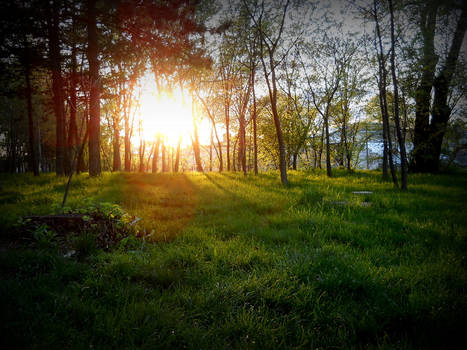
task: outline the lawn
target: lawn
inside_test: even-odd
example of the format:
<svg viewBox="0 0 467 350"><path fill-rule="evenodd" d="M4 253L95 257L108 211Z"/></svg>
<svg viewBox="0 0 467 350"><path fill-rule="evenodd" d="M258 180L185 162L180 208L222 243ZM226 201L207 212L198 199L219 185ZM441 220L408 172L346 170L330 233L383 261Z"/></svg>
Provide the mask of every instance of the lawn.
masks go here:
<svg viewBox="0 0 467 350"><path fill-rule="evenodd" d="M339 172L330 180L321 172L290 172L290 186L281 187L277 173L244 176L238 173L176 174L143 174L107 173L95 180L80 174L73 181L67 206L77 208L100 202L117 203L130 214L141 218L140 225L151 237L136 241L133 247L93 252L83 259L65 257L52 247L31 247L9 243L19 217L30 214L50 214L58 211L66 181L47 174L37 178L27 175L0 175L0 227L2 234L0 257L0 318L1 340L8 348L85 349L183 348L200 349L278 349L282 348L331 349L367 348L390 349L460 348L466 343L467 311L467 174L410 175L408 194L397 191L376 172ZM372 191L368 194L354 194L353 191Z"/></svg>

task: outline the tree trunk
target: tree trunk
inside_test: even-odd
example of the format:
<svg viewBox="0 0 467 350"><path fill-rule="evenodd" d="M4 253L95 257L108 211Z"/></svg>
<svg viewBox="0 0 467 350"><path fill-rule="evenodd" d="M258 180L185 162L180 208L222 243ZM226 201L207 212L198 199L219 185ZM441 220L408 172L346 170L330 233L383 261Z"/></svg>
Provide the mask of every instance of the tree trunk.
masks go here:
<svg viewBox="0 0 467 350"><path fill-rule="evenodd" d="M327 175L328 177L332 177L331 159L330 150L330 146L329 127L329 122L328 124L329 117L329 113L327 109L326 114L326 115L324 119L325 128L326 144L326 169ZM329 104L328 102L328 106L329 108Z"/></svg>
<svg viewBox="0 0 467 350"><path fill-rule="evenodd" d="M380 86L379 87L379 98L380 106L383 128L382 137L383 135L383 150L382 171L382 177L385 181L389 179L388 164L388 146L387 137L388 139L387 133L386 118L384 118L385 111L384 110L384 103L382 97L382 90ZM379 86L382 83L378 82Z"/></svg>
<svg viewBox="0 0 467 350"><path fill-rule="evenodd" d="M448 104L449 88L455 69L458 58L467 27L467 3L464 1L462 13L459 20L444 67L439 73L434 82L434 92L432 119L429 129L429 137L431 153L427 158L427 167L428 171L433 172L439 171L439 161L441 152L441 148L444 136L451 113L451 109Z"/></svg>
<svg viewBox="0 0 467 350"><path fill-rule="evenodd" d="M156 142L153 155L152 164L152 173L157 173L158 168L157 163L158 165L158 160L160 144L160 138L158 137L156 141Z"/></svg>
<svg viewBox="0 0 467 350"><path fill-rule="evenodd" d="M63 87L64 86L61 71L61 60L59 34L59 17L57 0L50 5L52 12L48 21L49 56L52 73L52 84L54 107L54 111L56 119L56 173L59 177L65 175L65 125Z"/></svg>
<svg viewBox="0 0 467 350"><path fill-rule="evenodd" d="M279 166L281 182L283 185L287 185L287 167L285 147L280 122L280 118L277 109L277 91L274 60L273 53L270 50L269 54L270 66L270 71L271 77L270 79L267 71L263 56L260 56L263 67L267 85L271 106L276 134L278 142L279 154Z"/></svg>
<svg viewBox="0 0 467 350"><path fill-rule="evenodd" d="M114 127L113 158L113 171L121 171L121 164L120 145L120 133L119 128L118 121L114 121Z"/></svg>
<svg viewBox="0 0 467 350"><path fill-rule="evenodd" d="M40 146L40 140L37 140L37 133L38 123L34 121L33 117L32 96L32 91L30 77L30 65L27 57L24 64L26 85L26 100L27 104L28 124L29 148L29 155L30 167L33 172L34 176L39 176L39 170L40 166L39 159L39 150L37 144L39 141L39 148Z"/></svg>
<svg viewBox="0 0 467 350"><path fill-rule="evenodd" d="M195 118L194 110L195 112L194 101L194 95L192 95L192 113L193 129L193 133L192 144L195 158L196 166L196 170L199 172L203 172L203 169L201 160L200 149L198 131L198 127Z"/></svg>
<svg viewBox="0 0 467 350"><path fill-rule="evenodd" d="M385 67L384 50L383 52L382 40L379 23L377 11L376 0L374 0L374 16L378 45L375 37L375 48L377 52L378 60L379 85L380 101L380 105L382 113L383 125L383 138L385 133L387 141L387 155L391 172L392 179L395 187L398 187L398 183L394 165L393 160L392 143L390 129L388 108L386 88L387 85L386 80L387 76L387 72ZM379 43L379 49L377 48ZM383 161L384 164L384 158ZM384 173L383 176L384 179Z"/></svg>
<svg viewBox="0 0 467 350"><path fill-rule="evenodd" d="M210 141L209 152L209 171L212 172L213 170L213 136L213 128L211 127Z"/></svg>
<svg viewBox="0 0 467 350"><path fill-rule="evenodd" d="M434 41L435 37L436 17L439 4L434 6L431 2L426 4L421 14L420 27L423 40L423 55L421 60L422 74L421 82L417 89L415 94L416 110L414 133L414 147L412 154L410 168L412 172L428 172L427 157L431 153L427 139L429 132L429 127L431 92L437 64L439 59L435 53L435 45Z"/></svg>
<svg viewBox="0 0 467 350"><path fill-rule="evenodd" d="M166 147L164 141L162 141L162 145L161 148L162 148L161 152L161 156L162 164L161 163L162 168L161 170L163 173L167 171L166 166Z"/></svg>
<svg viewBox="0 0 467 350"><path fill-rule="evenodd" d="M88 129L89 131L89 176L97 176L101 174L100 143L100 98L98 48L98 37L96 21L97 17L96 0L88 0L88 16L87 20L88 40L88 48L87 53L89 65L90 93L90 117Z"/></svg>
<svg viewBox="0 0 467 350"><path fill-rule="evenodd" d="M175 161L174 168L174 172L178 172L179 171L180 153L181 144L182 138L180 137L177 144L176 156ZM212 134L211 136L211 146L212 144ZM211 170L212 172L212 168L211 166ZM212 153L211 156L212 158ZM212 162L211 165L212 167Z"/></svg>
<svg viewBox="0 0 467 350"><path fill-rule="evenodd" d="M76 46L74 44L71 51L71 83L69 95L70 101L70 117L69 124L68 143L67 141L70 157L70 159L74 159L73 150L78 153L79 144L77 124L76 118L77 106L77 91L76 93L77 85L77 80L76 76L77 72L76 50ZM70 169L71 173L74 169ZM73 25L75 21L73 18Z"/></svg>
<svg viewBox="0 0 467 350"><path fill-rule="evenodd" d="M78 155L77 165L76 172L78 174L81 172L85 172L86 170L86 165L84 159L84 146L83 144L81 151ZM85 112L83 118L84 118L83 123L84 123L86 128L85 131L85 136L86 134L85 140L82 142L85 143L87 139L89 134L89 130L88 128L89 124L88 115L88 101L84 104L86 105Z"/></svg>
<svg viewBox="0 0 467 350"><path fill-rule="evenodd" d="M227 104L225 104L225 115L226 135L226 147L227 167L227 171L230 171L231 169L230 149L230 121L229 110L230 106Z"/></svg>
<svg viewBox="0 0 467 350"><path fill-rule="evenodd" d="M124 142L124 168L125 172L130 172L131 170L131 138L130 133L129 116L127 112L124 112L124 127L125 131Z"/></svg>
<svg viewBox="0 0 467 350"><path fill-rule="evenodd" d="M138 171L141 173L145 172L144 165L145 145L145 141L143 140L140 141L139 152L139 167Z"/></svg>
<svg viewBox="0 0 467 350"><path fill-rule="evenodd" d="M241 105L239 123L239 140L238 151L239 169L241 168L245 177L247 175L246 162L246 124L245 119L248 102L251 89L251 80L249 78L247 91Z"/></svg>
<svg viewBox="0 0 467 350"><path fill-rule="evenodd" d="M407 161L405 144L405 140L402 135L400 123L399 110L399 100L397 80L396 72L395 59L395 46L394 23L394 16L393 5L392 0L388 0L389 4L390 11L391 33L391 66L392 78L394 94L394 118L397 136L399 143L401 163L401 189L405 191L407 190Z"/></svg>
<svg viewBox="0 0 467 350"><path fill-rule="evenodd" d="M258 157L257 136L257 110L256 105L255 84L255 72L253 69L252 74L252 87L253 109L253 113L252 117L253 125L253 135L254 155L254 174L258 176Z"/></svg>

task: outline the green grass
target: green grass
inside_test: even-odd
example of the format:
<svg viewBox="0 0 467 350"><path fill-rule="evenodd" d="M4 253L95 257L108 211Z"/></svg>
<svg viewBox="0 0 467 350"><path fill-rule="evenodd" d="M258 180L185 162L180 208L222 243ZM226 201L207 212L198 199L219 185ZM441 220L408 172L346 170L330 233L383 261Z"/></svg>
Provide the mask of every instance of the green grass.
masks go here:
<svg viewBox="0 0 467 350"><path fill-rule="evenodd" d="M410 176L409 193L395 191L390 183L382 182L378 172L358 172L351 174L336 171L336 177L329 179L319 172L290 172L290 186L280 187L277 172L245 177L239 174L106 174L95 180L81 174L74 180L69 198L69 207L79 207L95 201L117 202L131 214L141 217L143 228L152 233L153 243L142 242L138 249L95 253L83 261L63 257L47 249L2 248L0 255L0 295L2 340L12 348L123 348L221 349L274 348L336 349L361 348L388 349L460 348L466 343L467 307L467 217L466 212L467 176L463 174ZM0 194L0 227L6 236L20 215L54 213L63 193L64 180L46 175L39 177L1 175L3 190ZM374 191L368 195L351 194L359 190Z"/></svg>

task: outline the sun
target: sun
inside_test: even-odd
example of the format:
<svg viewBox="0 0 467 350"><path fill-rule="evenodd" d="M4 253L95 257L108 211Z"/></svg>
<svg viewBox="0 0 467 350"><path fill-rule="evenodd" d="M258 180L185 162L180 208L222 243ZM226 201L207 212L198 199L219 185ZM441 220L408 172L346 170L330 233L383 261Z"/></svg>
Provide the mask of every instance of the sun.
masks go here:
<svg viewBox="0 0 467 350"><path fill-rule="evenodd" d="M165 143L175 147L181 137L183 147L191 143L191 137L193 130L193 120L191 106L191 97L182 94L179 88L169 92L162 92L158 93L144 89L140 101L139 117L142 122L142 134L145 141L154 141L158 135L163 137Z"/></svg>

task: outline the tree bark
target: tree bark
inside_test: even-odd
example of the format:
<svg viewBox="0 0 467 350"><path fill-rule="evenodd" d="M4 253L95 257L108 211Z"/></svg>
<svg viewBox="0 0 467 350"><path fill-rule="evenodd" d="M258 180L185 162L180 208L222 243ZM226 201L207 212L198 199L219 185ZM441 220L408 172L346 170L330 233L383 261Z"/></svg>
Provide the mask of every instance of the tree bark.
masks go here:
<svg viewBox="0 0 467 350"><path fill-rule="evenodd" d="M139 152L139 167L138 171L141 173L142 173L146 170L144 168L144 164L145 146L146 144L144 140L142 140L140 141Z"/></svg>
<svg viewBox="0 0 467 350"><path fill-rule="evenodd" d="M194 95L192 95L192 112L193 130L193 134L192 143L195 159L196 166L196 170L199 172L203 172L202 161L201 163L200 147L199 142L198 127L195 118L195 114Z"/></svg>
<svg viewBox="0 0 467 350"><path fill-rule="evenodd" d="M213 170L213 135L213 128L211 127L210 139L209 152L209 171L212 172Z"/></svg>
<svg viewBox="0 0 467 350"><path fill-rule="evenodd" d="M52 84L54 107L54 111L56 119L56 173L59 177L65 175L65 117L64 112L63 81L61 70L61 60L59 34L59 11L57 1L53 1L49 6L51 6L49 15L48 24L49 54L50 64L52 72Z"/></svg>
<svg viewBox="0 0 467 350"><path fill-rule="evenodd" d="M277 109L277 90L273 52L269 51L270 68L271 78L269 76L263 56L261 56L261 61L263 65L264 72L268 89L271 106L276 134L278 142L279 154L279 166L281 182L283 185L287 185L287 165L285 151L285 146L283 138L282 131L280 123L280 118Z"/></svg>
<svg viewBox="0 0 467 350"><path fill-rule="evenodd" d="M257 134L257 108L256 104L255 85L255 71L253 70L251 75L252 75L252 87L253 109L252 119L253 125L253 136L254 156L254 174L258 176L258 155Z"/></svg>
<svg viewBox="0 0 467 350"><path fill-rule="evenodd" d="M67 145L71 160L73 157L73 151L78 152L79 145L77 123L76 119L77 105L77 72L76 49L76 45L73 45L71 52L71 66L70 89L69 93L70 105L69 103L70 111L70 116L68 134L68 140ZM71 166L70 172L74 171ZM75 23L75 19L73 17L73 24Z"/></svg>
<svg viewBox="0 0 467 350"><path fill-rule="evenodd" d="M87 20L88 40L88 48L87 53L89 64L90 92L90 118L88 127L89 133L89 176L97 176L101 174L100 143L100 98L98 48L97 17L96 0L88 0L88 16Z"/></svg>
<svg viewBox="0 0 467 350"><path fill-rule="evenodd" d="M28 125L29 147L29 155L30 167L33 172L34 176L39 176L40 172L39 150L37 144L38 142L40 148L40 140L37 140L38 133L36 129L38 128L38 123L34 121L33 115L32 98L32 91L30 73L31 68L27 56L24 63L24 69L26 84L26 101L27 105Z"/></svg>
<svg viewBox="0 0 467 350"><path fill-rule="evenodd" d="M158 167L158 160L160 144L160 138L158 137L156 141L156 142L153 155L152 164L152 173L157 173Z"/></svg>
<svg viewBox="0 0 467 350"><path fill-rule="evenodd" d="M462 12L456 28L452 43L444 66L435 79L434 84L434 93L432 119L429 129L429 137L431 153L426 158L428 171L433 172L439 171L439 161L441 152L441 148L444 136L451 113L451 109L448 104L449 89L455 70L460 51L467 27L467 3L464 1Z"/></svg>
<svg viewBox="0 0 467 350"><path fill-rule="evenodd" d="M113 131L114 131L113 154L113 171L121 171L121 165L120 144L120 132L118 120L114 120Z"/></svg>
<svg viewBox="0 0 467 350"><path fill-rule="evenodd" d="M399 143L400 154L401 162L401 189L405 191L407 190L407 161L405 144L405 140L402 135L400 123L399 108L399 98L397 81L395 61L395 46L394 23L394 15L393 4L392 0L388 0L390 12L391 32L391 66L392 78L394 94L394 118L397 136Z"/></svg>
<svg viewBox="0 0 467 350"><path fill-rule="evenodd" d="M177 144L176 156L175 161L174 168L174 172L178 172L179 171L180 153L181 144L182 138L180 137ZM211 136L211 145L212 143L212 134ZM212 167L211 170L212 172Z"/></svg>
<svg viewBox="0 0 467 350"><path fill-rule="evenodd" d="M162 144L161 149L162 147L161 154L161 158L162 162L161 166L162 168L161 170L163 173L167 171L166 164L166 147L164 141L162 141Z"/></svg>
<svg viewBox="0 0 467 350"><path fill-rule="evenodd" d="M439 5L432 2L427 2L422 10L420 22L420 28L423 40L423 55L421 60L422 76L420 83L415 93L416 111L414 131L414 147L412 154L410 167L412 172L427 172L428 169L426 156L430 153L429 146L426 140L429 130L430 107L432 86L438 61L438 57L435 53L435 45L434 43L437 12Z"/></svg>
<svg viewBox="0 0 467 350"><path fill-rule="evenodd" d="M386 87L387 85L387 72L385 66L384 49L383 51L382 41L377 10L376 0L374 0L374 16L378 45L375 40L375 48L377 52L378 62L380 104L382 113L383 125L383 135L386 134L387 146L387 158L389 162L393 183L396 188L399 186L393 161L392 143L390 129L388 108Z"/></svg>

